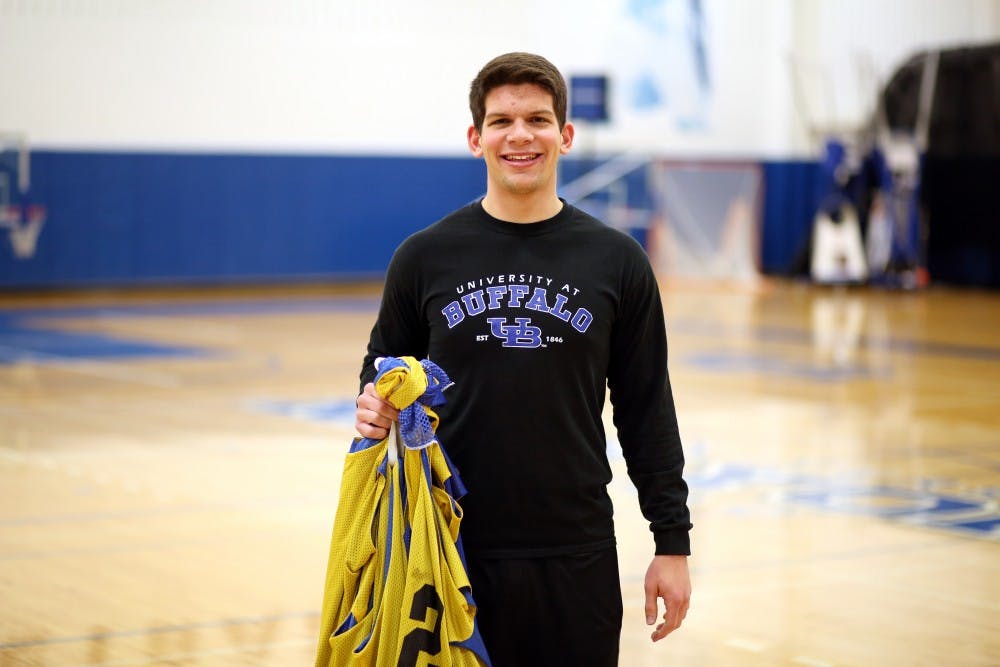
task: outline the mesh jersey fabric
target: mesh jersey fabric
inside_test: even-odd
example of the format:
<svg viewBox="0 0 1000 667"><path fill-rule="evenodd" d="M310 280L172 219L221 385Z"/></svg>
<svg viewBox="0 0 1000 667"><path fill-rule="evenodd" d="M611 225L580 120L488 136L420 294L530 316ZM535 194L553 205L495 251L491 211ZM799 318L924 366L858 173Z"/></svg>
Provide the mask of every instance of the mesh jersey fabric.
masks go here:
<svg viewBox="0 0 1000 667"><path fill-rule="evenodd" d="M488 667L490 663L475 622L476 608L468 579L459 531L462 514L458 501L465 490L434 434L439 420L432 407L443 402L442 391L450 384L446 374L431 362L404 357L381 359L375 383L378 393L401 411L397 430L404 446L396 462L390 451L396 447L397 423L386 440L355 439L346 457L330 546L315 667L412 667L423 666Z"/></svg>

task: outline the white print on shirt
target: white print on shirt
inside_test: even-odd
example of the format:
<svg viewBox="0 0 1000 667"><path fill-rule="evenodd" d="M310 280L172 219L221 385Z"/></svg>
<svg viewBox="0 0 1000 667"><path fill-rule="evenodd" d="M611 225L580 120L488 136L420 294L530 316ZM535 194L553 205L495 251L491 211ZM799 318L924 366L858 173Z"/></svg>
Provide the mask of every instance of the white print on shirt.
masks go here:
<svg viewBox="0 0 1000 667"><path fill-rule="evenodd" d="M556 290L551 299L547 287L553 284L552 278L522 274L504 274L468 282L456 288L456 292L461 295L460 299L452 301L441 311L450 330L468 318L473 318L487 312L505 307L509 309L519 308L549 315L570 324L573 329L584 334L594 320L592 313L584 307L572 308L569 303L570 295L575 296L580 292L568 284ZM546 347L545 342L563 342L561 337L543 337L541 328L533 325L530 317L515 317L511 323L505 317L489 317L485 319L489 326L490 334L477 336L478 341L489 340L489 335L501 340L504 347L527 348ZM525 283L509 282L521 278ZM480 285L485 289L473 289Z"/></svg>
<svg viewBox="0 0 1000 667"><path fill-rule="evenodd" d="M495 276L482 277L477 279L471 280L455 288L457 294L462 295L466 289L471 290L497 284L513 283L530 284L543 284L547 287L551 287L553 283L553 279L548 277L531 274L499 274ZM579 294L580 289L572 288L567 282L559 290L575 295Z"/></svg>

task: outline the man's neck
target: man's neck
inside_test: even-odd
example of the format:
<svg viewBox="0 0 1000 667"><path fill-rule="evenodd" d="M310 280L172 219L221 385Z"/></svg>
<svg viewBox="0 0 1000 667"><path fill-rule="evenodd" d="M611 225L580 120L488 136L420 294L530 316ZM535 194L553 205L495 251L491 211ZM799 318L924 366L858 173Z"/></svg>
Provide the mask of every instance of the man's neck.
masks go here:
<svg viewBox="0 0 1000 667"><path fill-rule="evenodd" d="M563 208L563 202L554 194L547 194L543 196L534 195L521 197L508 195L499 197L488 192L482 203L484 210L493 217L506 222L529 224L546 220L555 216Z"/></svg>

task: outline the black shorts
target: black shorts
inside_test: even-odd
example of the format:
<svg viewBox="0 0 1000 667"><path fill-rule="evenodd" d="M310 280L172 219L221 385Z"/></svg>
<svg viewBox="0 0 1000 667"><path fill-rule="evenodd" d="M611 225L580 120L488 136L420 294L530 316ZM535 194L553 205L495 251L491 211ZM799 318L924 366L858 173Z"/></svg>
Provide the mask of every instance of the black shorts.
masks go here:
<svg viewBox="0 0 1000 667"><path fill-rule="evenodd" d="M468 558L468 566L473 595L478 607L478 625L494 667L548 667L570 665L592 667L617 667L623 610L616 548L612 548L598 552L579 555L538 558L504 559Z"/></svg>

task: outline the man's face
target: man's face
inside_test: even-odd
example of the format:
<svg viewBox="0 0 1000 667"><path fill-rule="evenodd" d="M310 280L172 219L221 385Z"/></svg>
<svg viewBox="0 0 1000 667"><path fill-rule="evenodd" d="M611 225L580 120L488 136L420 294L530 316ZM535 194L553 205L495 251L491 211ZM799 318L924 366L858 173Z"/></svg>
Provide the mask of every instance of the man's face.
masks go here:
<svg viewBox="0 0 1000 667"><path fill-rule="evenodd" d="M488 193L526 195L549 191L555 196L556 190L555 174L559 156L569 152L574 133L573 125L567 122L560 131L553 107L552 95L536 84L501 85L490 91L485 98L485 113L482 131L470 126L468 133L468 142L473 155L484 158L488 174Z"/></svg>

